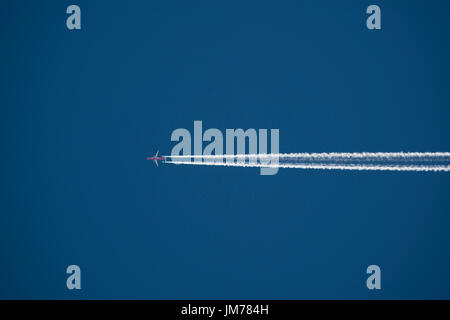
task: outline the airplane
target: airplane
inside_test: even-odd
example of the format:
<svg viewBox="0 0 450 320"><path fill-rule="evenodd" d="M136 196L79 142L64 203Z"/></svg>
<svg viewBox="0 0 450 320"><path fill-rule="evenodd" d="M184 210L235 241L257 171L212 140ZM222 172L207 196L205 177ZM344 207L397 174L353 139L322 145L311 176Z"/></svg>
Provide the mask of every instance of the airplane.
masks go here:
<svg viewBox="0 0 450 320"><path fill-rule="evenodd" d="M158 160L163 161L164 161L168 158L164 157L158 157L159 149L156 154L152 157L147 157L147 160L153 160L157 166L159 166L158 164Z"/></svg>

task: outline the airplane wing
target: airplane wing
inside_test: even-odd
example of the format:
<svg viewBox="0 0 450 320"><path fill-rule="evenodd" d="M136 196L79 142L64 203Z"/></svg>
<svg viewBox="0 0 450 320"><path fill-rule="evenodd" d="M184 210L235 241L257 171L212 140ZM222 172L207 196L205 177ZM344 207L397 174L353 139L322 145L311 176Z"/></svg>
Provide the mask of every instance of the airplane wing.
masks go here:
<svg viewBox="0 0 450 320"><path fill-rule="evenodd" d="M154 159L155 164L158 166L159 166L157 161L158 160Z"/></svg>

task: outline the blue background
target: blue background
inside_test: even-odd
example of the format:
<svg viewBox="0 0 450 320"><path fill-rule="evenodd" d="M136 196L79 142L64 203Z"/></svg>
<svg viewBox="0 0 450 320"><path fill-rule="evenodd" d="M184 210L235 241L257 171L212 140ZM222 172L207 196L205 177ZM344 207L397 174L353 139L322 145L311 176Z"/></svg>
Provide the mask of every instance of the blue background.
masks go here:
<svg viewBox="0 0 450 320"><path fill-rule="evenodd" d="M203 120L203 128L280 128L280 152L450 151L450 61L450 1L437 1L333 1L217 1L11 1L0 5L0 137L1 141L0 218L0 298L63 299L94 299L98 298L147 299L380 299L450 298L450 174L444 173L351 172L302 170L281 170L276 176L260 176L258 169L161 165L158 169L145 158L159 149L166 155L172 149L171 132L179 127L193 131L193 120ZM69 31L66 27L66 7L77 3L82 9L82 31ZM377 3L382 9L382 31L369 31L366 27L366 7ZM82 268L82 291L66 289L66 267L74 263ZM382 268L381 291L369 291L366 287L366 268L373 263Z"/></svg>

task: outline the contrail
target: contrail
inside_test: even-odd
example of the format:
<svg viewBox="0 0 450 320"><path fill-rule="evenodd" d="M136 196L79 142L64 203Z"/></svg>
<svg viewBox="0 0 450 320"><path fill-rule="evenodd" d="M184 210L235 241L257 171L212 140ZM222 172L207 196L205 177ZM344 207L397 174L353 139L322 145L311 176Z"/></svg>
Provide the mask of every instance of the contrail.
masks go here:
<svg viewBox="0 0 450 320"><path fill-rule="evenodd" d="M372 153L368 152L352 153L337 153L291 153L269 154L249 154L227 155L198 155L164 156L168 159L165 163L185 165L222 166L233 167L286 168L309 169L336 170L365 170L388 171L450 171L450 152L380 152Z"/></svg>
<svg viewBox="0 0 450 320"><path fill-rule="evenodd" d="M252 158L269 157L273 158L280 157L286 157L295 158L299 157L312 158L333 158L337 157L346 158L392 158L390 157L399 158L423 158L450 157L450 152L365 152L343 153L338 153L335 152L331 153L299 153L257 154L248 154L226 155L187 155L165 156L163 157L172 158L198 158L209 159L232 158Z"/></svg>

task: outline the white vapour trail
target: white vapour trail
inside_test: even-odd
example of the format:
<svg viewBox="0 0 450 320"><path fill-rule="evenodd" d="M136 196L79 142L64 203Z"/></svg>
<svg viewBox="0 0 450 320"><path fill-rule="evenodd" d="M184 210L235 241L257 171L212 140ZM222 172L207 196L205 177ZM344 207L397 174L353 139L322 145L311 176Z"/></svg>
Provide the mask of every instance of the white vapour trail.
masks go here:
<svg viewBox="0 0 450 320"><path fill-rule="evenodd" d="M450 172L450 166L441 165L435 166L431 165L427 166L413 165L373 165L369 164L365 165L361 164L322 164L320 163L316 164L286 163L269 164L257 163L241 163L237 162L233 163L209 162L204 162L176 161L165 161L165 163L173 164L190 165L217 166L242 167L255 167L260 168L264 167L271 168L286 168L309 169L336 170L356 170L361 171L365 170L382 171L435 171L433 172L442 171Z"/></svg>
<svg viewBox="0 0 450 320"><path fill-rule="evenodd" d="M164 157L175 159L202 158L207 159L237 158L235 159L244 158L250 159L261 158L316 158L321 159L344 158L410 158L427 158L446 157L450 157L450 152L365 152L343 153L332 152L334 153L290 153L268 154L249 154L227 155L187 155L165 156Z"/></svg>
<svg viewBox="0 0 450 320"><path fill-rule="evenodd" d="M213 155L199 155L165 156L170 160L165 163L193 165L248 167L287 168L310 169L339 170L367 170L390 171L450 171L450 152L410 152L372 153L364 152L362 153L312 153L268 154ZM189 161L192 159L202 159L202 161L195 162Z"/></svg>

